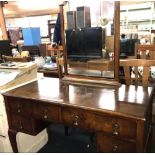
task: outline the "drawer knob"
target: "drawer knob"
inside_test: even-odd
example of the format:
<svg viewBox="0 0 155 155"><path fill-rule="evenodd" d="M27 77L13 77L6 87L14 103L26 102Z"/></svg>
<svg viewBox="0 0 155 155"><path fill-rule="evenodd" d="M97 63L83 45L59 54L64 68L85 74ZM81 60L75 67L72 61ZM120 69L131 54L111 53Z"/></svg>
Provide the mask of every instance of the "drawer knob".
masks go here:
<svg viewBox="0 0 155 155"><path fill-rule="evenodd" d="M21 121L19 121L19 129L23 129L23 126Z"/></svg>
<svg viewBox="0 0 155 155"><path fill-rule="evenodd" d="M118 135L119 134L118 129L119 131L119 125L117 124L113 124L112 127L112 131L114 135Z"/></svg>
<svg viewBox="0 0 155 155"><path fill-rule="evenodd" d="M79 116L75 114L73 116L73 125L78 126L78 124Z"/></svg>
<svg viewBox="0 0 155 155"><path fill-rule="evenodd" d="M21 105L19 103L17 106L17 112L20 113L21 111Z"/></svg>
<svg viewBox="0 0 155 155"><path fill-rule="evenodd" d="M114 145L113 148L113 152L116 152L118 150L118 146L116 145Z"/></svg>
<svg viewBox="0 0 155 155"><path fill-rule="evenodd" d="M46 108L44 111L44 119L47 119L48 118L47 113L48 110Z"/></svg>
<svg viewBox="0 0 155 155"><path fill-rule="evenodd" d="M47 115L44 115L44 119L47 119L48 118Z"/></svg>

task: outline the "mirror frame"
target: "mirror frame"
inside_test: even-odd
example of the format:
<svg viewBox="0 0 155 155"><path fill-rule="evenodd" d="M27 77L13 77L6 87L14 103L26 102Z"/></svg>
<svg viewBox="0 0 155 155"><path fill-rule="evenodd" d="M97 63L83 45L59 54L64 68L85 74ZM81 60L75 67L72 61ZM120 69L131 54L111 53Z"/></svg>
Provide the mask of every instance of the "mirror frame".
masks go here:
<svg viewBox="0 0 155 155"><path fill-rule="evenodd" d="M111 84L116 83L114 84L118 83L119 85L119 57L120 41L120 1L115 1L114 4L114 78L112 79L110 79L102 77L94 77L88 76L76 75L68 74L67 63L67 54L65 41L64 20L63 8L64 4L60 5L60 19L63 26L61 26L62 41L63 49L64 68L64 77L68 77L77 78L85 80L89 80L88 79L96 81L101 81L101 84L104 81L108 83L110 82Z"/></svg>

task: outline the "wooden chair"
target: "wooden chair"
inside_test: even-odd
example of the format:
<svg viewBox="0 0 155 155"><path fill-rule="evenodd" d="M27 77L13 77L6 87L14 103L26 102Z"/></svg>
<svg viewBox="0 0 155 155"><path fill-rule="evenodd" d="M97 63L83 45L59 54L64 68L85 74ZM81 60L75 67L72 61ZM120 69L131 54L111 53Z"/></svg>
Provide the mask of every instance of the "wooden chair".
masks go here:
<svg viewBox="0 0 155 155"><path fill-rule="evenodd" d="M125 79L126 85L134 84L137 85L139 84L139 81L142 82L142 86L147 86L148 84L148 82L150 74L150 68L151 66L155 66L155 60L151 60L139 59L123 59L125 60L120 60L120 67L121 65L124 69ZM134 67L133 73L134 71L134 77L132 77L131 71L131 67ZM138 67L142 67L142 73L139 72Z"/></svg>
<svg viewBox="0 0 155 155"><path fill-rule="evenodd" d="M138 54L139 58L142 59L148 59L155 60L155 45L151 44L153 45L142 45L138 44L137 46Z"/></svg>

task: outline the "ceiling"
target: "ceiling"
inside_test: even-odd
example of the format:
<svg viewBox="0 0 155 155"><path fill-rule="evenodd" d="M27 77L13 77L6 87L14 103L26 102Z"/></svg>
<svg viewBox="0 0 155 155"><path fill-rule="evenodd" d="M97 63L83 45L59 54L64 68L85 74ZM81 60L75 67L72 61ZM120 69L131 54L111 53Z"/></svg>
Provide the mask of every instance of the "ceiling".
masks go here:
<svg viewBox="0 0 155 155"><path fill-rule="evenodd" d="M19 0L15 1L8 1L7 0L8 4L5 4L4 9L3 7L5 18L23 17L30 16L42 15L53 14L60 12L59 11L59 4L63 1L61 0L28 0ZM121 5L127 5L143 2L141 1L135 1L131 0L129 1L121 1ZM74 4L76 1L74 0ZM144 2L149 1L147 0ZM85 0L81 0L83 1ZM70 1L71 3L71 0Z"/></svg>
<svg viewBox="0 0 155 155"><path fill-rule="evenodd" d="M55 13L58 13L59 9L59 0L54 0L56 1L50 0L30 0L32 1L26 0L21 0L19 1L8 1L7 4L4 5L3 9L5 18L23 17L30 16L43 15Z"/></svg>

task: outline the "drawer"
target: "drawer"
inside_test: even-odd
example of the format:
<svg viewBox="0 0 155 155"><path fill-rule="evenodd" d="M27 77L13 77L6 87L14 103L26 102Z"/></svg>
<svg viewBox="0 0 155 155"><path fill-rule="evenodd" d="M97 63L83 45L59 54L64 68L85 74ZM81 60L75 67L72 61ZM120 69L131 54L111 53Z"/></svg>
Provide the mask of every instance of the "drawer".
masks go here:
<svg viewBox="0 0 155 155"><path fill-rule="evenodd" d="M42 102L38 102L34 104L34 112L33 110L34 114L34 117L40 119L52 121L58 121L59 123L59 114L60 110L59 106L51 104L47 104Z"/></svg>
<svg viewBox="0 0 155 155"><path fill-rule="evenodd" d="M90 129L94 131L102 131L115 136L119 136L127 138L135 139L136 137L136 122L130 120L118 118L116 116L108 115L102 115L87 111L76 108L67 107L63 107L62 110L62 122L63 122L69 125L73 125L79 127L85 128L86 129Z"/></svg>
<svg viewBox="0 0 155 155"><path fill-rule="evenodd" d="M13 113L22 115L26 116L30 116L32 113L32 103L30 103L30 100L24 99L22 99L18 98L18 99L13 97L9 97L8 99L7 97L7 102L9 107L9 111Z"/></svg>
<svg viewBox="0 0 155 155"><path fill-rule="evenodd" d="M25 118L19 115L15 115L13 113L10 117L11 121L10 120L9 128L17 131L18 132L22 132L30 134L33 134L34 130L34 126L33 119L28 118L30 117L26 118Z"/></svg>
<svg viewBox="0 0 155 155"><path fill-rule="evenodd" d="M136 144L134 142L130 142L118 139L117 137L114 137L102 134L103 133L98 133L96 134L97 150L100 152L112 153L116 152L121 153L125 152L123 153L128 153L132 152L135 153L136 151Z"/></svg>

